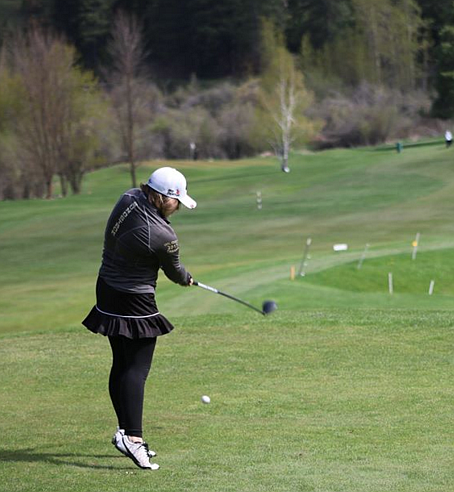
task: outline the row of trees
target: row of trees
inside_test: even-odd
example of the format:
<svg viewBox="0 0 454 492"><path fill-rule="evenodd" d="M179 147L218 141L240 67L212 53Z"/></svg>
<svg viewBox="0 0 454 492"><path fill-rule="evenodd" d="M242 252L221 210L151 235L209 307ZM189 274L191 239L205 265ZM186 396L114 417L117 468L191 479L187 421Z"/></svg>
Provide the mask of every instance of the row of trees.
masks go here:
<svg viewBox="0 0 454 492"><path fill-rule="evenodd" d="M404 0L372 2L368 0L352 0L349 3L355 12L355 22L345 26L334 38L326 40L319 48L315 47L309 34L303 35L301 50L303 67L305 71L330 79L336 78L351 86L357 86L363 81L403 90L413 90L418 87L427 88L429 73L424 65L428 59L428 35L422 28L423 24L418 6L414 0Z"/></svg>
<svg viewBox="0 0 454 492"><path fill-rule="evenodd" d="M416 88L424 90L437 89L438 93L434 106L435 114L447 118L454 112L454 97L452 93L454 12L452 0L297 0L187 0L183 2L179 0L24 0L17 3L18 9L15 16L10 15L9 25L13 30L19 22L24 26L39 23L65 35L81 55L85 67L94 70L97 75L109 60L108 47L113 20L116 12L124 10L143 20L148 65L159 79L189 79L192 73L200 79L258 75L263 69L261 51L261 18L269 18L283 34L286 46L291 53L301 56L304 69L314 80L314 85L340 83L350 86L367 82L408 91ZM10 5L9 0L0 0L0 7ZM7 32L8 23L5 19L3 27L3 32Z"/></svg>
<svg viewBox="0 0 454 492"><path fill-rule="evenodd" d="M193 76L190 83L174 87L161 82L150 68L146 25L135 16L120 11L111 24L104 64L97 67L97 74L81 67L79 53L72 43L42 27L16 32L4 41L0 55L0 198L52 196L55 177L59 178L61 194L79 193L85 171L100 165L127 160L130 166L132 186L137 186L136 168L143 159L158 158L240 158L272 148L286 171L291 146L309 141L316 146L365 145L407 136L430 110L429 79L421 76L421 40L420 9L413 0L384 0L380 3L367 0L289 2L278 5L306 6L302 20L315 19L307 27L325 28L325 38L316 30L307 32L300 42L300 50L296 56L289 51L290 23L287 17L271 13L277 22L261 19L260 43L257 47L257 69L240 81L205 82ZM451 72L443 72L441 76L449 96ZM440 42L448 57L448 45L443 41L450 31L440 33ZM326 15L315 20L321 4L327 8ZM96 38L95 22L91 36L84 36L85 40ZM129 7L145 7L138 0ZM82 5L78 0L71 0L68 5ZM261 6L277 6L270 0ZM94 14L82 19L96 19Z"/></svg>
<svg viewBox="0 0 454 492"><path fill-rule="evenodd" d="M294 141L311 138L316 127L304 114L311 101L311 95L305 88L301 72L296 68L294 59L285 48L283 39L270 22L264 22L262 29L264 63L262 77L250 79L242 84L224 83L203 89L195 79L186 87L164 95L147 75L142 27L135 17L119 13L115 21L109 51L112 61L103 74L103 82L99 83L92 74L79 68L75 49L62 39L40 29L32 29L25 35L15 35L3 48L0 59L0 198L52 196L55 177L59 178L61 194L80 193L83 175L88 169L117 160L127 160L130 166L132 186L137 186L136 167L141 160L149 158L189 158L195 147L200 158L222 157L239 158L272 147L279 158L283 169L287 169L290 147Z"/></svg>

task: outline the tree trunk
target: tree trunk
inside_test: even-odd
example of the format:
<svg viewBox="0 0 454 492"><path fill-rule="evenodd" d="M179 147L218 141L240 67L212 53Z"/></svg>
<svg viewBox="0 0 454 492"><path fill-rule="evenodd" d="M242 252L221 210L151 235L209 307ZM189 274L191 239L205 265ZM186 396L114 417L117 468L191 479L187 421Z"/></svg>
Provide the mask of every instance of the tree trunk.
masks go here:
<svg viewBox="0 0 454 492"><path fill-rule="evenodd" d="M60 180L61 194L64 197L66 197L68 193L68 188L67 181L66 177L62 174L59 175Z"/></svg>
<svg viewBox="0 0 454 492"><path fill-rule="evenodd" d="M51 199L52 197L53 188L52 177L46 179L46 199Z"/></svg>
<svg viewBox="0 0 454 492"><path fill-rule="evenodd" d="M290 144L288 139L284 137L281 159L281 167L283 170L288 169L288 162L289 158Z"/></svg>
<svg viewBox="0 0 454 492"><path fill-rule="evenodd" d="M129 159L130 165L130 172L132 184L132 187L135 188L137 187L136 172L136 164L135 164L133 155L130 155Z"/></svg>
<svg viewBox="0 0 454 492"><path fill-rule="evenodd" d="M82 186L83 172L79 172L73 174L70 179L70 183L71 189L73 194L76 195L80 194Z"/></svg>
<svg viewBox="0 0 454 492"><path fill-rule="evenodd" d="M133 106L132 95L132 78L128 76L127 81L127 128L128 150L128 155L130 166L130 171L132 182L133 189L137 187L136 174L136 165L134 155L134 122L133 111L132 104Z"/></svg>

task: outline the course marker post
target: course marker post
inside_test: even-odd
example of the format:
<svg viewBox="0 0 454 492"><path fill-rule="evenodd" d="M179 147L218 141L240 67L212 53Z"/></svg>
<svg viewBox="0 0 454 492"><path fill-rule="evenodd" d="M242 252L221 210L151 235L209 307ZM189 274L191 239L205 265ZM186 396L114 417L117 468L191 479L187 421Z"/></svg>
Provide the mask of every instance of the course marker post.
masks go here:
<svg viewBox="0 0 454 492"><path fill-rule="evenodd" d="M388 273L388 282L389 294L393 294L393 275L392 273Z"/></svg>
<svg viewBox="0 0 454 492"><path fill-rule="evenodd" d="M365 258L368 251L368 249L370 245L367 243L365 246L364 250L358 263L357 268L360 269L361 269L363 263Z"/></svg>
<svg viewBox="0 0 454 492"><path fill-rule="evenodd" d="M256 201L257 205L257 209L260 210L262 209L262 199L261 192L259 191L257 191L256 196L257 194Z"/></svg>
<svg viewBox="0 0 454 492"><path fill-rule="evenodd" d="M295 280L295 266L291 266L290 271L290 280Z"/></svg>
<svg viewBox="0 0 454 492"><path fill-rule="evenodd" d="M429 291L429 295L432 295L433 294L435 281L433 280L430 281Z"/></svg>
<svg viewBox="0 0 454 492"><path fill-rule="evenodd" d="M311 245L312 240L309 236L309 238L307 238L303 254L303 256L298 272L298 276L305 276L305 268L308 264L307 260L309 259L308 253Z"/></svg>
<svg viewBox="0 0 454 492"><path fill-rule="evenodd" d="M419 241L420 237L420 233L418 232L415 239L412 243L413 248L412 255L412 260L415 260L416 258Z"/></svg>

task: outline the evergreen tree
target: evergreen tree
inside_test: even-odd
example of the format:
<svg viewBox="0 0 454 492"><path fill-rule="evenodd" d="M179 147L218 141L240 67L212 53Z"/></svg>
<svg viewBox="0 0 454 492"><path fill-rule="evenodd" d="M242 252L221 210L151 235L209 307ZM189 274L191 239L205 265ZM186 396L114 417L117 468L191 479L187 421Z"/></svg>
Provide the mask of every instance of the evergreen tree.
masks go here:
<svg viewBox="0 0 454 492"><path fill-rule="evenodd" d="M430 30L431 36L434 42L434 48L438 47L440 43L442 30L445 25L452 23L454 4L453 0L417 0L417 2L420 7L423 20L426 20Z"/></svg>
<svg viewBox="0 0 454 492"><path fill-rule="evenodd" d="M310 40L311 45L317 50L322 49L324 45L331 42L335 39L346 29L354 25L354 14L351 0L288 0L288 10L289 18L286 29L287 44L290 50L295 53L299 51L302 37L307 35Z"/></svg>
<svg viewBox="0 0 454 492"><path fill-rule="evenodd" d="M53 4L54 0L22 0L20 7L20 14L22 18L21 20L29 25L36 24L47 27L51 27L52 23L52 18Z"/></svg>
<svg viewBox="0 0 454 492"><path fill-rule="evenodd" d="M152 63L160 69L160 73L165 76L189 78L194 73L200 78L215 78L255 72L259 69L260 23L261 17L270 17L279 25L284 25L286 21L287 9L284 2L280 0L225 0L221 2L210 0L145 0L117 0L115 6L127 9L137 9L136 13L144 22L147 28L145 35Z"/></svg>
<svg viewBox="0 0 454 492"><path fill-rule="evenodd" d="M351 0L355 23L345 23L326 40L324 44L318 47L312 40L310 32L303 38L302 49L303 66L310 72L316 70L326 77L339 78L345 83L356 85L364 81L401 89L415 88L416 70L415 63L419 48L419 28L421 24L418 7L413 0L383 0L379 2L372 0Z"/></svg>
<svg viewBox="0 0 454 492"><path fill-rule="evenodd" d="M434 116L445 118L451 118L454 114L454 8L454 4L453 0L439 0L436 2L429 0L418 0L426 27L430 34L430 38L432 42L428 50L424 52L423 65L426 74L430 72L435 74L435 79L433 84L437 92L432 109Z"/></svg>
<svg viewBox="0 0 454 492"><path fill-rule="evenodd" d="M445 25L440 34L440 43L438 49L438 59L439 69L436 80L435 87L437 91L437 97L434 102L432 110L435 116L448 119L454 117L454 25Z"/></svg>
<svg viewBox="0 0 454 492"><path fill-rule="evenodd" d="M58 31L63 32L75 45L78 51L81 55L85 66L92 69L97 69L104 62L106 43L110 32L113 15L113 6L114 0L53 0L53 22Z"/></svg>

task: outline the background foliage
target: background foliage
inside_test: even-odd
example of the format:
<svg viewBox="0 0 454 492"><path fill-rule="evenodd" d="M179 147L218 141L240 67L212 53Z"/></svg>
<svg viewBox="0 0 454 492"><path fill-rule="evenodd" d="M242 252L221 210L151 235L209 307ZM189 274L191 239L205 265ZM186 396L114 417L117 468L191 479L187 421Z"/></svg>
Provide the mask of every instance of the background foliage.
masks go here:
<svg viewBox="0 0 454 492"><path fill-rule="evenodd" d="M353 76L408 89L430 77L433 69L443 62L439 49L444 28L453 22L452 4L451 0L441 0L435 3L425 0L291 0L226 0L220 3L210 0L188 0L182 3L175 0L30 0L19 1L1 0L3 33L19 23L26 27L33 20L64 34L76 45L85 66L97 70L106 59L106 49L115 13L122 9L143 19L150 64L162 78L188 78L192 73L201 78L237 77L259 72L262 60L260 56L261 18L269 18L284 34L287 46L292 53L300 54L302 40L307 39L311 49L318 55L320 65L325 70L352 79L352 73L348 77L344 68L330 64L328 59L331 52L331 62L335 61L335 53L343 48L349 39L362 39L369 58L364 57L361 46L350 43L349 65L356 72Z"/></svg>
<svg viewBox="0 0 454 492"><path fill-rule="evenodd" d="M273 99L288 67L292 67L299 104L292 115L288 141L294 146L311 144L314 148L367 145L425 136L439 136L451 125L449 121L454 111L454 18L452 1L429 2L424 0L269 0L227 0L221 3L210 0L133 0L0 0L0 199L51 195L52 179L57 174L62 182L61 192L79 192L81 179L88 169L126 160L130 163L132 184L136 186L135 172L141 161L152 158L238 159L273 149L280 159L286 152L281 128L276 135L277 103ZM50 47L70 54L67 63L69 79L73 80L72 101L65 106L79 109L61 116L57 134L66 136L60 150L50 150L47 164L38 165L37 155L25 155L24 149L36 146L18 130L28 127L32 110L22 95L28 78L17 68L40 43L27 41L28 50L18 50L18 39L25 39L35 30L48 40L46 56L52 59ZM127 63L128 54L120 45L119 14L133 27L129 35L139 40L133 65ZM63 82L53 86L64 87L62 72L55 61L47 70L49 77ZM40 95L43 109L53 104L53 92ZM23 186L23 176L33 176L33 187ZM272 61L286 59L284 66Z"/></svg>

